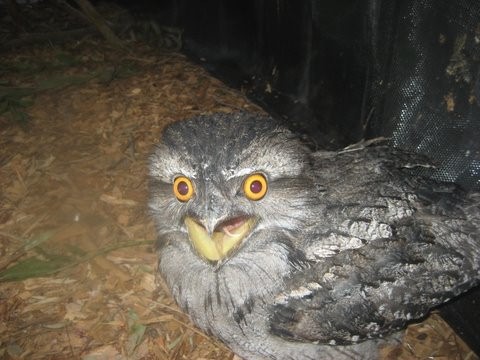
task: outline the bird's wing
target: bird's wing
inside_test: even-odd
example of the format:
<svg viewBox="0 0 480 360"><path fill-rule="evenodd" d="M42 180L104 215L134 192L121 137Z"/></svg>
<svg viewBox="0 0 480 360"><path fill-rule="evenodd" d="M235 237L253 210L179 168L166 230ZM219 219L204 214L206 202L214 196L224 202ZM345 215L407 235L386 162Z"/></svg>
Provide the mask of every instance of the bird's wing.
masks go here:
<svg viewBox="0 0 480 360"><path fill-rule="evenodd" d="M452 186L416 177L404 171L410 161L408 156L381 146L356 153L332 154L320 154L318 158L319 184L325 204L322 224L318 227L316 236L306 247L307 256L312 261L312 265L296 273L287 281L284 291L277 297L271 313L271 332L283 337L298 340L340 344L353 343L363 339L381 336L404 326L406 322L423 316L433 307L479 283L480 243L480 208L478 198L465 198Z"/></svg>

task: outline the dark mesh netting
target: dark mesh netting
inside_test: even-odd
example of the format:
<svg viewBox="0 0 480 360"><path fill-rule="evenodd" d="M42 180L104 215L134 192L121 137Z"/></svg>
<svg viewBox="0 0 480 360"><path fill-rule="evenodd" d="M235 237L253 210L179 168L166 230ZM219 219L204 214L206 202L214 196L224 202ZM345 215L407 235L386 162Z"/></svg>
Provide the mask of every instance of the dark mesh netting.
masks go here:
<svg viewBox="0 0 480 360"><path fill-rule="evenodd" d="M422 153L435 160L437 166L432 175L439 180L456 182L468 189L480 189L480 1L423 0L419 1L370 1L369 22L371 32L373 69L371 86L373 94L372 103L374 114L369 125L369 134L374 135L384 135L392 138L394 145L413 151Z"/></svg>
<svg viewBox="0 0 480 360"><path fill-rule="evenodd" d="M177 0L164 3L163 20L184 29L184 51L201 61L211 71L236 87L243 87L247 94L271 112L284 118L295 127L295 122L312 137L320 147L340 147L364 138L379 136L392 137L394 145L427 155L438 164L432 175L439 180L458 182L467 189L480 189L480 156L479 151L480 115L480 0L372 0L360 2L354 0L285 2L265 0L234 2L211 1L204 3L193 3L187 0Z"/></svg>

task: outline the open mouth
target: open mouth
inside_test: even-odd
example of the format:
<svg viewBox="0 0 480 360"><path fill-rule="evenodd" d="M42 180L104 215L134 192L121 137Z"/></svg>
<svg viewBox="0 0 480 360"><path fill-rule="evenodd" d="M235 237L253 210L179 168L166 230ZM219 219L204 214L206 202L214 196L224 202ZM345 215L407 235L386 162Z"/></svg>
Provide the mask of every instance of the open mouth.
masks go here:
<svg viewBox="0 0 480 360"><path fill-rule="evenodd" d="M216 262L225 258L232 254L233 251L239 247L243 240L251 231L255 225L255 218L246 216L239 216L227 220L217 225L211 236L208 233L204 226L199 223L191 217L185 217L185 224L188 231L189 237L198 253L207 260Z"/></svg>

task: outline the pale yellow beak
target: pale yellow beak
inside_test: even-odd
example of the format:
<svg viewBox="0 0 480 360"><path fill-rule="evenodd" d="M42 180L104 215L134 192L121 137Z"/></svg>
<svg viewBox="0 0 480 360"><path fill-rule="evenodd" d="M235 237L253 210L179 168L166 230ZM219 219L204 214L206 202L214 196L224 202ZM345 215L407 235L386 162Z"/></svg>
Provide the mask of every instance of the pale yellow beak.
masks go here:
<svg viewBox="0 0 480 360"><path fill-rule="evenodd" d="M255 224L255 218L246 218L238 222L234 227L227 228L223 228L213 232L212 236L209 235L204 227L190 217L185 217L185 224L187 228L189 237L198 254L207 260L216 262L222 260L231 254L241 244L243 239L251 232Z"/></svg>

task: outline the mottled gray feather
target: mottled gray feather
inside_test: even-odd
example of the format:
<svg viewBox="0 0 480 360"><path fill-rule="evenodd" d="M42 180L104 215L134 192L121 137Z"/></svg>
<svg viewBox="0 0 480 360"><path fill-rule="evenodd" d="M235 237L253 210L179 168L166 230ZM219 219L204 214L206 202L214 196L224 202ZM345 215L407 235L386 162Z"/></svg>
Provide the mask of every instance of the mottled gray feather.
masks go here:
<svg viewBox="0 0 480 360"><path fill-rule="evenodd" d="M378 348L408 322L423 316L433 307L479 283L480 261L480 214L478 194L466 194L452 185L438 183L415 175L415 168L430 166L425 160L381 144L351 148L338 152L311 152L291 133L268 118L246 113L203 116L168 126L150 160L151 194L150 206L159 234L159 270L179 304L199 327L222 340L236 353L248 359L372 359L378 356ZM186 215L200 219L210 231L215 224L238 214L258 217L257 225L238 250L225 261L213 264L199 257L190 243L183 221ZM241 190L244 178L252 172L262 172L268 178L269 188L266 196L259 201L248 200ZM189 202L180 202L172 195L172 182L177 175L186 175L196 183L196 194Z"/></svg>

